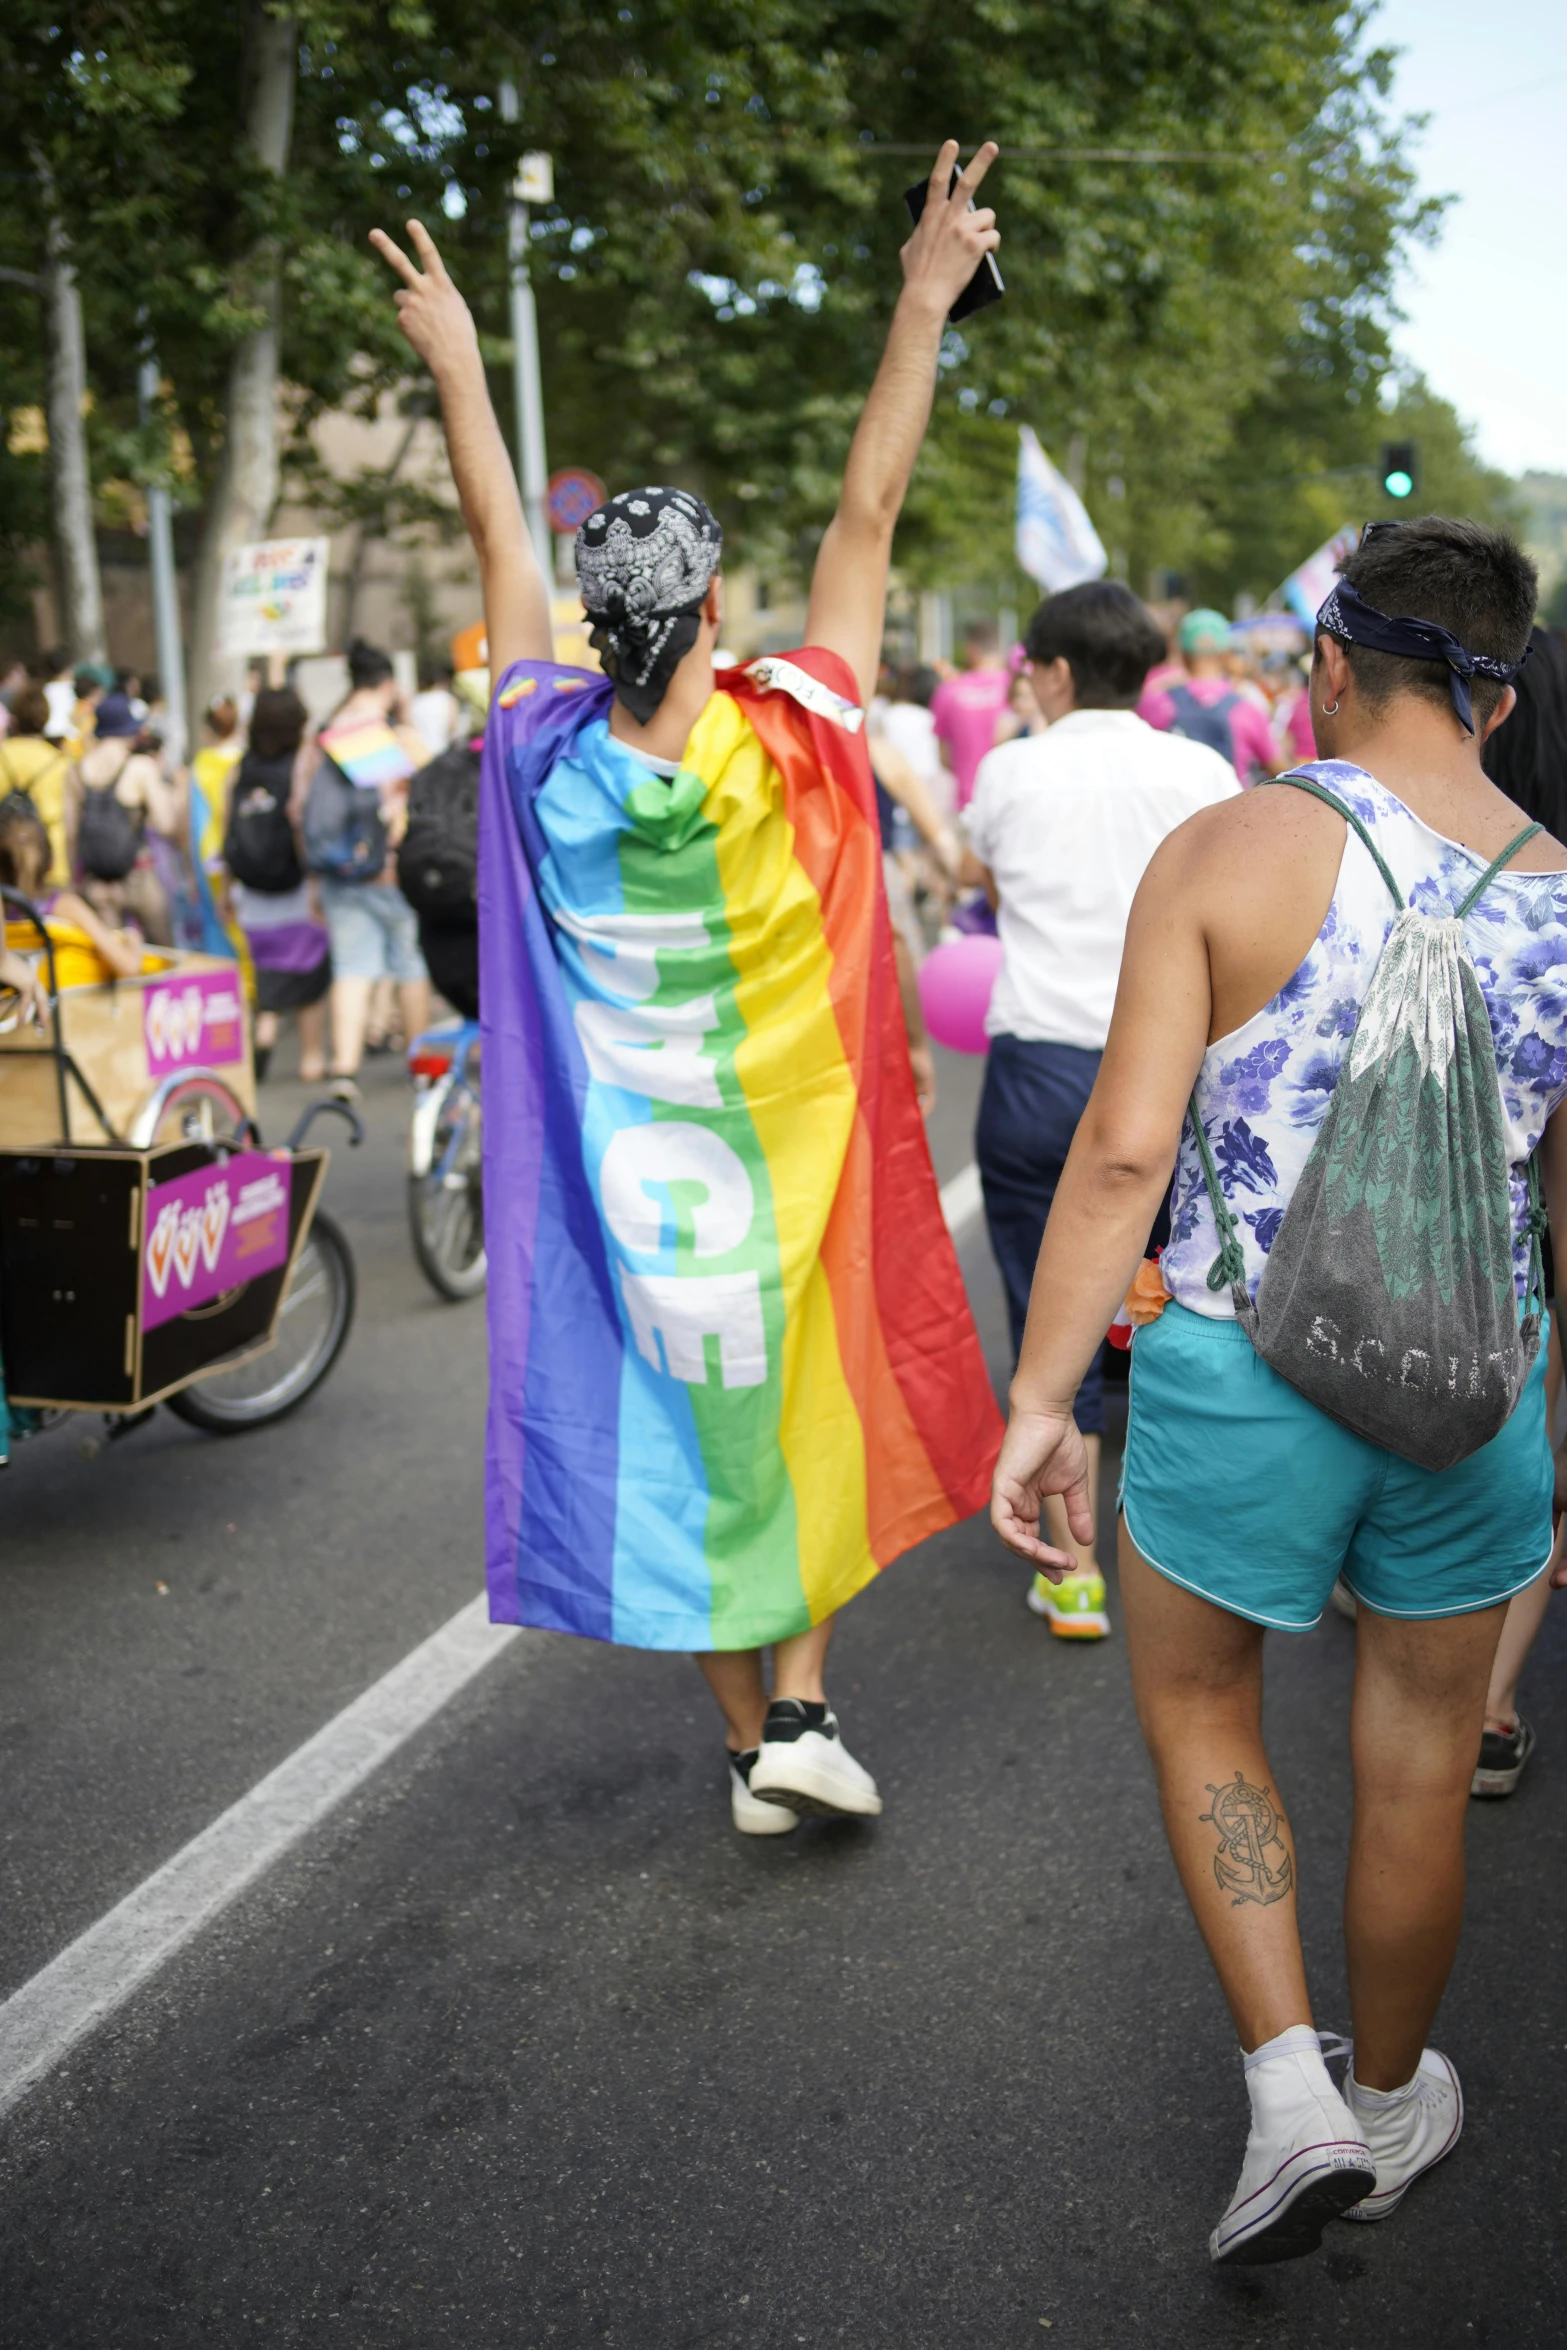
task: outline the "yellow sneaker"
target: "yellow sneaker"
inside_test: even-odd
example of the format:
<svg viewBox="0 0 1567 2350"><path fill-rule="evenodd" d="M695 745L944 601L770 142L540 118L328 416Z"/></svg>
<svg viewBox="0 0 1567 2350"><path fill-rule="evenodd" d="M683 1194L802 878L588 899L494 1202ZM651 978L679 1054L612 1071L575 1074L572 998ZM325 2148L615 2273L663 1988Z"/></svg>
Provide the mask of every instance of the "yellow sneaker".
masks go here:
<svg viewBox="0 0 1567 2350"><path fill-rule="evenodd" d="M1108 1636L1111 1628L1105 1606L1106 1592L1102 1575L1096 1572L1071 1574L1054 1584L1044 1574L1036 1573L1026 1601L1031 1611L1046 1618L1053 1636L1072 1639L1100 1639Z"/></svg>

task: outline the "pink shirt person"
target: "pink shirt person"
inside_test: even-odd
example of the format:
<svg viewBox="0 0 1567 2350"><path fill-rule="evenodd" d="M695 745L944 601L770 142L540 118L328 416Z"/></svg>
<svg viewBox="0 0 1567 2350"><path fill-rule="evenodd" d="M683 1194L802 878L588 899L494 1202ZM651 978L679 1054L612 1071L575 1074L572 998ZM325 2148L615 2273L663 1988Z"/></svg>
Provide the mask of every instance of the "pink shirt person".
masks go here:
<svg viewBox="0 0 1567 2350"><path fill-rule="evenodd" d="M966 807L972 795L979 762L994 748L996 722L1007 708L1011 682L1009 670L997 660L997 641L993 630L972 632L965 647L971 666L939 686L929 705L937 739L946 746L947 761L956 779L958 809Z"/></svg>

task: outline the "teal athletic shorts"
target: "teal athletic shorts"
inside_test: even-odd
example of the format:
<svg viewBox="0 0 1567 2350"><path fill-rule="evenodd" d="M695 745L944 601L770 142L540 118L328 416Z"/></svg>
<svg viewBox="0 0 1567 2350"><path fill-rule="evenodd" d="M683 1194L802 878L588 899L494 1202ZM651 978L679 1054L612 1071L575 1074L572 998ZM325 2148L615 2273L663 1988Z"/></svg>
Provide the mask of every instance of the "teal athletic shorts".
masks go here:
<svg viewBox="0 0 1567 2350"><path fill-rule="evenodd" d="M1477 1611L1507 1597L1539 1575L1551 1552L1553 1475L1544 1414L1545 1337L1516 1409L1499 1434L1470 1458L1443 1472L1425 1470L1354 1434L1321 1412L1258 1357L1237 1320L1204 1318L1173 1302L1134 1335L1120 1505L1137 1551L1165 1577L1234 1614L1269 1627L1303 1632L1316 1624L1337 1576L1378 1614L1421 1620Z"/></svg>

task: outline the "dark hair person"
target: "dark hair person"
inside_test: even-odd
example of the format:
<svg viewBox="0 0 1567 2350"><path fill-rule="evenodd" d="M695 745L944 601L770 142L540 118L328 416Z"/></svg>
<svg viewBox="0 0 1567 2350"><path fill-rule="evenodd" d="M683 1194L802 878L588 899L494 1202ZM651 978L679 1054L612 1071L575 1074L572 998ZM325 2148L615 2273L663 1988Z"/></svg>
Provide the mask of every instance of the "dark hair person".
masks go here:
<svg viewBox="0 0 1567 2350"><path fill-rule="evenodd" d="M1537 626L1530 631L1528 656L1513 681L1518 703L1508 718L1483 744L1482 763L1491 780L1529 816L1559 838L1567 837L1567 645L1555 634Z"/></svg>
<svg viewBox="0 0 1567 2350"><path fill-rule="evenodd" d="M1063 658L1071 666L1076 708L1135 709L1147 675L1164 654L1164 638L1144 604L1121 582L1100 579L1065 590L1042 602L1029 623L1024 645L1031 661L1042 666Z"/></svg>

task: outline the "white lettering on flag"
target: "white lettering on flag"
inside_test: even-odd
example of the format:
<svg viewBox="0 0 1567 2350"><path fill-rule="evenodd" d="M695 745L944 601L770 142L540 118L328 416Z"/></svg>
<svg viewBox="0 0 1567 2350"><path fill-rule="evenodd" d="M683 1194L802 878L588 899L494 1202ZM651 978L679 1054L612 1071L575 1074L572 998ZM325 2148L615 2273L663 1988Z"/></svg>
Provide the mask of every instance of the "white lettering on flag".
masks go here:
<svg viewBox="0 0 1567 2350"><path fill-rule="evenodd" d="M758 1276L753 1271L695 1276L636 1274L621 1266L619 1277L638 1351L657 1372L667 1368L658 1344L661 1337L669 1375L689 1384L707 1384L704 1342L709 1335L718 1338L722 1387L729 1389L762 1385L768 1376Z"/></svg>
<svg viewBox="0 0 1567 2350"><path fill-rule="evenodd" d="M689 1121L668 1121L623 1128L612 1135L601 1160L600 1187L605 1217L616 1238L628 1249L646 1255L660 1249L667 1209L649 1187L664 1188L677 1182L703 1186L706 1197L689 1209L696 1257L723 1256L746 1239L755 1209L751 1179L742 1159L718 1133Z"/></svg>

